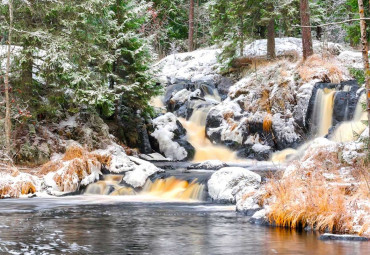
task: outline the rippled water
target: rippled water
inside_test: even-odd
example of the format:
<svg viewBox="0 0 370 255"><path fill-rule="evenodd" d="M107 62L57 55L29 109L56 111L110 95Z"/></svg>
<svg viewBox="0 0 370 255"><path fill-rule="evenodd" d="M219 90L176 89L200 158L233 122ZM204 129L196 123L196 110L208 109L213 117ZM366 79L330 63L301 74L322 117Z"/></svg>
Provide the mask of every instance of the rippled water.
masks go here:
<svg viewBox="0 0 370 255"><path fill-rule="evenodd" d="M199 203L180 203L160 201L154 202L151 198L139 197L96 197L76 196L63 198L43 198L8 200L0 201L0 254L7 254L323 254L327 255L332 254L338 255L345 254L370 254L370 248L368 243L356 242L326 242L318 241L315 234L266 227L248 224L248 218L235 212L233 206L227 206Z"/></svg>

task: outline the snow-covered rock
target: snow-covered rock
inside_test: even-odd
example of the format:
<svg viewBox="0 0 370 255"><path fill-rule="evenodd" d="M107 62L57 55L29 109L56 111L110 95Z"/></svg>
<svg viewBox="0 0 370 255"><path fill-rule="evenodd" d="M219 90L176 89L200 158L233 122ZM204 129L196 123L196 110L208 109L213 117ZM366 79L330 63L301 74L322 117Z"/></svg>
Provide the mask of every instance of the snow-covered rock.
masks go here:
<svg viewBox="0 0 370 255"><path fill-rule="evenodd" d="M163 170L159 168L158 168L153 164L149 162L139 159L135 157L129 157L131 161L135 163L135 167L133 171L130 171L126 173L123 179L125 182L135 188L138 188L143 187L147 179L154 174L159 172L163 172Z"/></svg>
<svg viewBox="0 0 370 255"><path fill-rule="evenodd" d="M105 165L104 166L107 170L113 173L121 173L134 170L135 164L135 163L131 161L129 157L126 154L123 148L117 144L113 143L112 144L107 147L107 148L103 150L103 149L93 151L93 155L94 154L105 157L109 157L110 161Z"/></svg>
<svg viewBox="0 0 370 255"><path fill-rule="evenodd" d="M160 116L153 120L153 126L155 131L150 135L156 139L159 145L160 152L164 154L168 158L175 160L180 160L191 159L194 155L194 147L186 141L186 131L173 113L167 113L167 114Z"/></svg>
<svg viewBox="0 0 370 255"><path fill-rule="evenodd" d="M144 160L151 161L171 161L171 159L169 159L158 153L153 153L149 154L140 154L139 157L140 158Z"/></svg>
<svg viewBox="0 0 370 255"><path fill-rule="evenodd" d="M46 174L43 178L44 184L48 193L52 195L60 195L66 193L78 191L81 185L86 186L98 180L101 174L101 164L96 158L92 157L77 157L70 160L64 161L49 162L49 169L56 169L56 171L52 171Z"/></svg>
<svg viewBox="0 0 370 255"><path fill-rule="evenodd" d="M261 176L248 170L244 168L236 167L227 167L219 170L212 175L208 182L208 189L210 197L214 200L222 202L226 202L235 203L237 193L241 191L239 190L246 187L249 188L254 189L260 186L261 180Z"/></svg>
<svg viewBox="0 0 370 255"><path fill-rule="evenodd" d="M199 163L195 163L189 166L188 169L196 169L213 170L218 170L225 167L227 167L229 166L225 163L219 160L209 160Z"/></svg>

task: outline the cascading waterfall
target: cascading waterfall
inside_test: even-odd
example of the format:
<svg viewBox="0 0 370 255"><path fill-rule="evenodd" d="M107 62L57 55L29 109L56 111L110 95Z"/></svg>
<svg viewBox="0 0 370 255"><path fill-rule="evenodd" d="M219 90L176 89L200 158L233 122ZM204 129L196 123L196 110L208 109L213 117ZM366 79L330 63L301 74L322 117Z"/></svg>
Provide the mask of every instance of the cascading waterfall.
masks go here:
<svg viewBox="0 0 370 255"><path fill-rule="evenodd" d="M199 110L194 112L192 116L188 122L184 119L179 120L187 131L188 141L194 146L195 150L195 155L193 161L198 162L209 160L220 160L226 162L234 162L238 160L236 153L225 147L213 144L206 136L205 122L206 114Z"/></svg>
<svg viewBox="0 0 370 255"><path fill-rule="evenodd" d="M205 192L205 185L197 182L195 180L189 183L189 181L176 179L175 177L170 177L165 179L158 179L153 182L148 180L143 189L142 194L156 197L160 197L165 199L188 200L204 200Z"/></svg>
<svg viewBox="0 0 370 255"><path fill-rule="evenodd" d="M334 102L335 90L324 88L326 89L320 89L317 91L315 103L313 113L313 118L314 124L316 128L315 137L321 137L326 135L332 125L332 119L334 106Z"/></svg>
<svg viewBox="0 0 370 255"><path fill-rule="evenodd" d="M331 138L331 140L338 142L347 142L356 140L358 136L359 135L365 130L367 126L364 122L368 120L367 112L363 110L363 104L366 104L366 94L362 94L358 100L354 116L352 121L348 121L344 122L338 126L334 132L334 133Z"/></svg>
<svg viewBox="0 0 370 255"><path fill-rule="evenodd" d="M194 146L195 150L195 155L193 161L198 162L209 160L220 160L226 162L234 162L238 160L236 153L227 148L223 146L218 145L214 145L206 136L206 127L205 129L207 115L212 106L208 106L200 108L194 107L193 113L188 121L184 119L180 119L181 123L187 131L188 141ZM221 100L216 89L212 91L208 91L205 98L215 101L220 102Z"/></svg>
<svg viewBox="0 0 370 255"><path fill-rule="evenodd" d="M366 104L366 94L362 94L359 98L356 107L354 115L352 120L341 123L333 132L329 139L336 142L346 142L355 141L361 133L365 130L367 126L364 122L368 120L367 112L363 110L363 105ZM321 137L327 134L332 125L332 119L334 104L335 91L328 89L319 89L317 92L313 115L313 119L316 126L316 130L315 137ZM290 155L294 155L304 151L312 141L308 141L300 146L297 150L289 148L282 151L277 152L273 154L271 160L274 162L284 162ZM349 91L351 87L345 87L343 91ZM345 110L348 111L348 105Z"/></svg>
<svg viewBox="0 0 370 255"><path fill-rule="evenodd" d="M148 180L141 191L137 192L132 188L122 184L123 175L105 175L104 179L95 183L88 185L85 191L84 195L98 195L121 196L130 196L134 195L145 196L154 200L157 198L173 200L196 201L200 201L204 200L206 195L205 188L205 184L198 183L196 179L190 182L185 180L178 179L174 177L170 177L165 179L157 179L154 181Z"/></svg>

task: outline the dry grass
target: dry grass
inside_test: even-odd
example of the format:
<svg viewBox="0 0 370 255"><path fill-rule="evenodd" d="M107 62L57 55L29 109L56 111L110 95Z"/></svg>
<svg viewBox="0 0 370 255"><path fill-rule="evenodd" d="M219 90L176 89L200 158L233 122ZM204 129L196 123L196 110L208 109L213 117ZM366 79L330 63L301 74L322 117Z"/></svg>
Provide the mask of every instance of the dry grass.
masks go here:
<svg viewBox="0 0 370 255"><path fill-rule="evenodd" d="M17 198L21 196L19 195L25 195L32 194L36 192L36 188L34 184L30 181L19 181L17 182L12 184L0 185L0 199L2 199L6 197Z"/></svg>
<svg viewBox="0 0 370 255"><path fill-rule="evenodd" d="M268 218L271 223L279 226L293 228L303 228L307 226L319 231L324 231L346 233L350 233L354 232L354 214L361 209L363 218L355 224L362 226L358 234L362 234L369 230L370 223L369 218L365 216L370 214L370 208L362 205L359 209L357 205L369 200L370 196L368 187L364 180L369 177L369 170L365 177L360 173L369 168L364 161L360 160L349 168L350 170L345 174L340 170L347 166L341 160L337 151L330 152L326 150L321 150L316 148L309 151L301 162L310 162L310 164L301 164L298 162L294 162L296 169L287 176L276 177L270 181L265 186L266 193L260 197L259 205L269 205L270 208Z"/></svg>
<svg viewBox="0 0 370 255"><path fill-rule="evenodd" d="M264 132L268 132L268 133L272 131L272 119L271 114L267 114L264 118L263 123L263 130Z"/></svg>
<svg viewBox="0 0 370 255"><path fill-rule="evenodd" d="M25 182L21 184L21 194L23 195L32 194L36 192L36 188L33 183L29 182Z"/></svg>
<svg viewBox="0 0 370 255"><path fill-rule="evenodd" d="M226 120L232 119L234 117L234 113L232 112L227 112L223 114L223 118Z"/></svg>
<svg viewBox="0 0 370 255"><path fill-rule="evenodd" d="M351 222L352 218L346 212L344 191L337 187L330 189L320 180L316 180L314 177L310 177L305 180L290 178L278 181L274 181L268 184L269 193L273 195L276 199L274 203L270 206L269 221L279 226L297 228L309 226L314 229L322 231L330 231L349 232L352 228Z"/></svg>
<svg viewBox="0 0 370 255"><path fill-rule="evenodd" d="M334 57L330 56L324 58L316 54L310 57L304 62L301 65L299 69L299 74L303 81L308 82L313 79L319 79L324 82L328 82L337 83L341 82L345 76L345 70L340 68L340 64L336 61Z"/></svg>
<svg viewBox="0 0 370 255"><path fill-rule="evenodd" d="M48 163L44 164L39 172L39 175L43 176L44 175L48 174L48 173L57 171L59 169L63 166L63 163L60 161L49 161Z"/></svg>
<svg viewBox="0 0 370 255"><path fill-rule="evenodd" d="M265 111L269 113L270 111L271 113L271 108L270 95L270 91L268 89L264 89L261 94L261 98L259 100L257 104Z"/></svg>
<svg viewBox="0 0 370 255"><path fill-rule="evenodd" d="M68 147L63 158L63 160L67 161L70 160L77 158L82 158L84 156L85 152L85 151L81 146L75 145L70 145L72 146Z"/></svg>

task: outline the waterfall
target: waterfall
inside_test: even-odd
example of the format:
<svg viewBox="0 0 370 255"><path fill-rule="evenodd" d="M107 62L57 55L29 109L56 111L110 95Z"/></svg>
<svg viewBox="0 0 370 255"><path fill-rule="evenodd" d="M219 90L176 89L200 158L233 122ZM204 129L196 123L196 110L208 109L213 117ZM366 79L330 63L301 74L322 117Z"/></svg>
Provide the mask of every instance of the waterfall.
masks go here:
<svg viewBox="0 0 370 255"><path fill-rule="evenodd" d="M171 177L164 179L157 179L154 181L148 180L141 191L138 192L122 183L123 175L105 175L101 181L88 185L84 193L86 195L98 195L121 196L129 196L131 195L146 196L153 199L157 198L174 200L199 201L204 200L206 195L205 188L205 184L197 182L197 178L191 182Z"/></svg>
<svg viewBox="0 0 370 255"><path fill-rule="evenodd" d="M180 121L184 127L187 131L188 141L194 146L195 150L195 155L193 161L198 162L209 160L220 160L226 162L234 162L238 160L236 153L227 148L223 146L211 144L213 143L206 137L206 131L204 123L205 123L205 119L203 119L203 113L197 110L192 116L192 118L188 121L181 119Z"/></svg>
<svg viewBox="0 0 370 255"><path fill-rule="evenodd" d="M315 132L315 137L325 136L328 132L332 124L335 90L326 88L317 90L313 113L313 122L316 129Z"/></svg>
<svg viewBox="0 0 370 255"><path fill-rule="evenodd" d="M347 121L340 124L336 129L331 137L331 140L338 142L347 142L356 140L358 136L359 135L365 130L367 126L365 125L364 121L368 120L367 113L363 108L363 104L366 104L366 94L362 94L358 100L354 116L352 121Z"/></svg>
<svg viewBox="0 0 370 255"><path fill-rule="evenodd" d="M170 177L166 179L158 179L153 182L148 180L143 189L142 194L158 197L166 199L191 200L204 200L205 194L205 185L196 182L196 179L190 183L188 181L176 179L175 177Z"/></svg>

